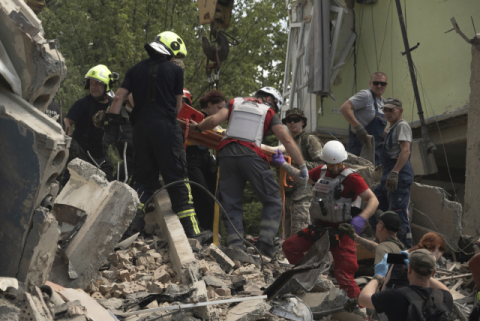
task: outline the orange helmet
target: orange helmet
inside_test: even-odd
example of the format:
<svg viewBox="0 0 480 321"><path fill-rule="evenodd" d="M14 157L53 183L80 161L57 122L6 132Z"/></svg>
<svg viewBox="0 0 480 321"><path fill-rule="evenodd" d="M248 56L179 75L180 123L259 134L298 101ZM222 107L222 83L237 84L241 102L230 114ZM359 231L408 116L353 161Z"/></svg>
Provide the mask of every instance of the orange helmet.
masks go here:
<svg viewBox="0 0 480 321"><path fill-rule="evenodd" d="M192 104L192 98L191 94L188 89L184 88L183 89L183 98L186 98L188 101L191 106Z"/></svg>

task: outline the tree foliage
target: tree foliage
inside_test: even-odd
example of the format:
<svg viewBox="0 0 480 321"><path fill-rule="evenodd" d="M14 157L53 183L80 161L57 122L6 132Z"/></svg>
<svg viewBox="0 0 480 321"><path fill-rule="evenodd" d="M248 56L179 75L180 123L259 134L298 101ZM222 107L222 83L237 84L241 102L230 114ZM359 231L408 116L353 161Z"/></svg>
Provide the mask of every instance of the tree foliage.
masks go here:
<svg viewBox="0 0 480 321"><path fill-rule="evenodd" d="M68 70L68 74L61 87L59 94L67 110L73 102L86 93L80 84L89 68L98 64L105 64L113 71L119 72L121 80L128 69L141 60L147 58L147 54L143 48L144 44L152 41L156 35L165 30L171 30L180 35L186 44L188 55L185 61L185 85L192 93L195 104L208 90L208 83L205 71L206 58L201 48L201 36L209 34L209 26L200 26L196 1L187 0L50 0L46 9L40 15L48 39L58 38L61 45L60 50L65 57ZM287 38L286 22L287 12L284 0L263 1L251 0L236 0L230 26L226 31L239 41L239 45L230 48L230 55L222 65L220 76L219 88L228 98L251 95L260 87L269 85L281 89L283 80Z"/></svg>

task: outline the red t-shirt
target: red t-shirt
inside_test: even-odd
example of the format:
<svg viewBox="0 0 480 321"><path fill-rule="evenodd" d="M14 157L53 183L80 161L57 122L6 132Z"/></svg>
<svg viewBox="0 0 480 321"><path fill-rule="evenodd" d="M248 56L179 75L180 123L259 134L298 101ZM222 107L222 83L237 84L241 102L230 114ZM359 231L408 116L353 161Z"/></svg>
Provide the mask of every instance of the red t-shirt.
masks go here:
<svg viewBox="0 0 480 321"><path fill-rule="evenodd" d="M349 193L354 192L355 194L355 200L357 199L358 195L369 189L368 185L365 182L361 175L357 173L351 173L347 178L343 180L342 185L342 190L341 197L347 198L351 197ZM326 167L326 165L322 165L315 168L309 171L309 178L316 182L319 180L322 168ZM326 171L326 177L336 178L331 176L329 171Z"/></svg>
<svg viewBox="0 0 480 321"><path fill-rule="evenodd" d="M235 139L226 139L221 141L217 148L217 152L219 152L221 148L232 142L235 142L239 144L247 147L251 149L257 153L260 157L269 163L268 157L263 152L260 147L258 147L255 143L243 141ZM270 124L275 113L272 109L269 109L266 116L264 124L264 137L266 136L270 128ZM231 114L233 105L235 98L229 102L228 110L229 109L228 119L230 119ZM249 97L245 97L244 100L254 101L260 103L264 103L259 99Z"/></svg>

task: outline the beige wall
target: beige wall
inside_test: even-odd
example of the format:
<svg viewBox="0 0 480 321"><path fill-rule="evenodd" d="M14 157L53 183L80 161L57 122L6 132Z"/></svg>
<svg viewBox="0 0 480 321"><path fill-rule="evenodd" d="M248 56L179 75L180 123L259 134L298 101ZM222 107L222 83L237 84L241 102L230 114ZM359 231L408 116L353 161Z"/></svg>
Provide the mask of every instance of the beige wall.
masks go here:
<svg viewBox="0 0 480 321"><path fill-rule="evenodd" d="M480 30L480 2L476 0L406 0L406 11L401 0L406 22L409 41L411 48L420 42L420 46L412 52L412 58L420 74L421 80L417 77L425 118L427 118L468 107L471 54L470 47L454 30L446 34L444 32L453 28L449 18L455 17L461 29L471 39L474 34L470 16L475 20L477 29ZM387 74L389 83L384 98L395 97L403 101L404 109L404 118L409 122L418 120L417 110L413 110L414 96L406 56L401 55L404 49L395 0L379 0L376 4L370 5L355 4L356 31L358 36L357 43L357 90L368 88L369 76L376 71L382 71ZM331 90L337 101L325 97L323 103L323 113L319 113L318 122L318 129L343 133L349 126L337 109L356 92L354 88L353 52L349 57L346 65L337 78ZM372 13L374 18L372 23Z"/></svg>

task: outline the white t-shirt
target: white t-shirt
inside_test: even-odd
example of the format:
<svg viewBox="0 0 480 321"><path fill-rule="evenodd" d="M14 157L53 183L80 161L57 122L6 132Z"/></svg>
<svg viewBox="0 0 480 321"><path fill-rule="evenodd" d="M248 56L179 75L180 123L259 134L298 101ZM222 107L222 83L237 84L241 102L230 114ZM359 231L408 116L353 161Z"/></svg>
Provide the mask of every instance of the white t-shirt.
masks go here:
<svg viewBox="0 0 480 321"><path fill-rule="evenodd" d="M367 89L368 90L362 90L357 93L349 99L352 104L354 108L354 113L355 117L360 124L364 127L368 125L372 121L375 116L375 108L373 96L371 90ZM383 114L382 108L385 101L383 97L380 99L376 99L377 103L378 111Z"/></svg>

